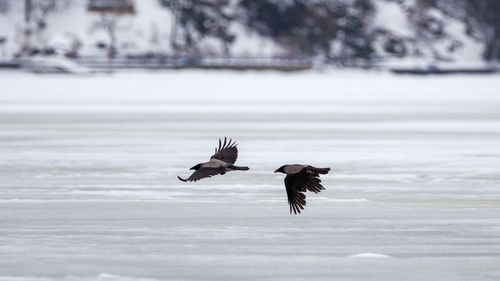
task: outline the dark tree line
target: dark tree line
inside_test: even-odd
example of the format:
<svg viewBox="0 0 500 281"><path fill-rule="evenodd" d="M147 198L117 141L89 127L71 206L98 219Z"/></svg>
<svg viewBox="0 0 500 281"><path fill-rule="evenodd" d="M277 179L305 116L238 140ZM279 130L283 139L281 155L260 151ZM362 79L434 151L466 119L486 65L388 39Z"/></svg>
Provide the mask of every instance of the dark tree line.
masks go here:
<svg viewBox="0 0 500 281"><path fill-rule="evenodd" d="M500 60L500 1L496 0L467 0L465 5L467 18L468 23L471 31L479 31L485 41L486 47L484 54L485 59L490 60Z"/></svg>
<svg viewBox="0 0 500 281"><path fill-rule="evenodd" d="M437 7L453 17L458 18L466 22L468 30L467 31L468 34L477 38L485 43L485 49L483 55L486 60L500 60L500 1L496 0L456 0L452 1L446 0L419 0L422 1L428 1L430 5Z"/></svg>
<svg viewBox="0 0 500 281"><path fill-rule="evenodd" d="M335 58L337 62L348 63L355 59L369 60L373 52L370 37L367 31L367 23L374 11L371 0L338 1L326 0L317 1L301 0L284 1L276 0L240 0L236 1L222 0L160 0L164 6L172 10L176 18L176 22L172 34L174 47L181 49L196 47L197 36L212 36L220 39L224 42L230 43L235 39L229 28L231 21L236 20L264 36L272 38L286 48L290 54L306 56L324 55L327 60ZM335 38L340 44L334 50L332 47L332 42Z"/></svg>
<svg viewBox="0 0 500 281"><path fill-rule="evenodd" d="M228 6L231 0L160 0L164 6L172 10L175 17L171 41L175 50L187 50L196 49L196 44L200 37L211 36L220 39L225 45L226 53L229 44L234 40L234 35L230 33L228 28L230 23L233 19L233 15L228 12Z"/></svg>
<svg viewBox="0 0 500 281"><path fill-rule="evenodd" d="M370 61L374 56L374 35L371 29L371 19L375 11L374 1L391 1L402 2L398 0L286 0L234 0L160 0L162 4L174 12L177 25L173 33L175 47L180 49L195 48L198 37L209 36L217 37L229 45L235 38L229 29L230 23L235 20L241 22L247 27L265 36L272 38L294 55L312 56L321 55L327 60L348 64L358 61ZM467 22L470 33L474 33L479 40L484 40L486 46L484 57L489 60L499 59L500 19L500 0L417 0L411 16L415 22L417 40L432 23L426 18L421 16L422 9L437 8L452 16Z"/></svg>
<svg viewBox="0 0 500 281"><path fill-rule="evenodd" d="M230 47L235 38L231 28L232 23L236 22L265 37L271 38L286 50L290 55L299 56L321 57L326 61L341 64L353 64L370 62L377 58L381 43L380 38L384 38L382 43L385 53L392 56L401 57L408 55L418 55L421 49L425 49L426 45L433 40L445 37L442 20L429 17L427 13L430 9L438 9L448 15L466 23L468 34L485 43L484 58L488 60L500 60L500 0L418 0L412 1L398 0L177 0L158 0L163 6L171 11L175 18L170 39L173 48L179 52L197 53L200 40L206 37L218 38L228 56ZM414 26L415 38L402 38L373 28L372 20L376 12L374 4L378 1L391 1L399 3L413 3L406 11L410 23ZM73 2L69 0L24 0L29 4L27 38L43 33L48 15L58 7ZM112 29L108 28L110 36L110 45L114 46L116 40ZM113 27L115 20L101 27ZM29 48L32 40L27 39L25 45Z"/></svg>
<svg viewBox="0 0 500 281"><path fill-rule="evenodd" d="M328 59L335 59L341 63L346 63L354 59L369 60L373 52L366 26L367 20L375 10L369 0L341 1L316 1L298 0L284 4L278 1L268 0L257 1L247 0L242 0L239 5L246 10L246 24L263 35L271 37L291 49L294 53L306 55L315 55L322 54ZM339 43L338 49L333 49L332 43L336 39Z"/></svg>

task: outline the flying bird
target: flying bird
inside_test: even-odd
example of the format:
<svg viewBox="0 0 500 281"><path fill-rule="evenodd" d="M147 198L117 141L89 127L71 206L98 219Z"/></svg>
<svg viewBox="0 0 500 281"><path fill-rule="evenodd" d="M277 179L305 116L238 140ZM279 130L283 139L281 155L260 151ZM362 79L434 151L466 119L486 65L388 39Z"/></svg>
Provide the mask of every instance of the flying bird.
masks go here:
<svg viewBox="0 0 500 281"><path fill-rule="evenodd" d="M276 170L275 173L280 172L286 174L284 181L286 189L288 201L291 215L292 211L296 214L301 212L306 204L306 197L304 192L309 191L316 193L326 189L321 185L321 181L319 177L320 174L327 174L330 170L330 168L317 168L309 165L295 164L288 165L285 165Z"/></svg>
<svg viewBox="0 0 500 281"><path fill-rule="evenodd" d="M190 181L193 182L197 181L201 179L206 178L217 175L223 175L227 172L236 170L245 171L250 169L247 167L236 166L233 164L237 161L238 153L237 144L231 138L228 143L226 136L223 143L219 138L219 146L215 148L215 153L208 162L200 163L189 169L191 170L195 170L189 178L185 179L178 176L178 179L184 182Z"/></svg>

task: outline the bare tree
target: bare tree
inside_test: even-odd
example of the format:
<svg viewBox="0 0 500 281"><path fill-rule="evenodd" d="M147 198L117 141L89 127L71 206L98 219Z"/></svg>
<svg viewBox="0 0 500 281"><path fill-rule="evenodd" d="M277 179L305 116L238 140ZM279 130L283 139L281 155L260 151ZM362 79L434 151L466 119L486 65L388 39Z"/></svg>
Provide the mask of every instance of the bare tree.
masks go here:
<svg viewBox="0 0 500 281"><path fill-rule="evenodd" d="M108 58L112 58L116 55L117 51L116 46L117 41L117 37L116 33L118 24L118 16L117 14L109 13L101 13L100 18L99 26L105 31L107 35L109 40L108 51Z"/></svg>
<svg viewBox="0 0 500 281"><path fill-rule="evenodd" d="M128 0L95 0L90 2L88 9L89 11L98 13L101 19L94 26L104 30L107 35L109 39L108 50L108 57L113 58L117 53L117 32L119 28L119 20L121 16L126 15L135 14L135 9L132 1Z"/></svg>
<svg viewBox="0 0 500 281"><path fill-rule="evenodd" d="M7 41L7 38L5 37L0 36L0 46L2 50L1 54L2 54L0 58L5 59L6 57L6 50L5 45Z"/></svg>
<svg viewBox="0 0 500 281"><path fill-rule="evenodd" d="M414 54L418 56L422 55L422 49L423 45L427 45L428 41L426 37L426 28L425 24L428 19L426 15L428 9L432 7L435 1L429 0L416 0L415 5L411 11L411 15L410 19L415 32L414 49Z"/></svg>
<svg viewBox="0 0 500 281"><path fill-rule="evenodd" d="M29 54L30 54L39 49L45 48L45 39L43 35L44 31L46 30L48 17L59 7L63 6L68 6L73 1L67 0L25 0L25 24L24 37L23 52Z"/></svg>

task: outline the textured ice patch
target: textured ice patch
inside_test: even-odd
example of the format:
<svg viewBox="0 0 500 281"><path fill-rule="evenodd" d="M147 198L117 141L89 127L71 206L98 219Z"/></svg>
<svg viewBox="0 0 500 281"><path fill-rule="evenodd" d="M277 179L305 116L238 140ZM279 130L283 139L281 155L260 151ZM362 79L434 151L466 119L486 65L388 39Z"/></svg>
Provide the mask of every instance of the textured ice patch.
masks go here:
<svg viewBox="0 0 500 281"><path fill-rule="evenodd" d="M363 198L336 198L318 197L314 197L314 195L312 195L306 199L310 200L312 202L316 201L319 202L326 202L345 203L360 203L371 202L367 199ZM285 197L276 197L274 198L269 198L257 200L255 201L262 202L267 202L272 203L277 202L281 202L287 198Z"/></svg>
<svg viewBox="0 0 500 281"><path fill-rule="evenodd" d="M153 281L158 279L143 278L126 276L116 275L104 273L102 273L97 276L97 278L74 278L72 277L67 279L68 281L71 280L80 281L93 280L112 281L110 280L135 281Z"/></svg>
<svg viewBox="0 0 500 281"><path fill-rule="evenodd" d="M358 253L360 254L356 254L348 256L350 258L373 258L377 259L382 258L392 258L391 256L383 254L377 253Z"/></svg>

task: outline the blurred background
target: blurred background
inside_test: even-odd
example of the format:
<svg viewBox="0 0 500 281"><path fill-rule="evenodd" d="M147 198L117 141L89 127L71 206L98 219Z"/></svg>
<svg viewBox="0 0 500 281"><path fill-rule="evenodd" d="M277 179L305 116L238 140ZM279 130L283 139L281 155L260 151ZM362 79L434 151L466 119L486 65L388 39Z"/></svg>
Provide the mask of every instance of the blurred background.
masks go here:
<svg viewBox="0 0 500 281"><path fill-rule="evenodd" d="M500 82L499 76L500 0L150 0L0 0L0 281L66 281L245 280L277 281L304 280L387 280L491 281L500 279ZM326 190L316 194L307 193L307 205L301 215L290 215L282 175L272 172L288 162L333 168L329 174L320 176ZM219 139L228 136L239 143L238 165L251 167L249 171L229 173L193 183L180 182L176 176L188 177L192 166L209 159Z"/></svg>
<svg viewBox="0 0 500 281"><path fill-rule="evenodd" d="M181 68L185 67L206 68L298 70L324 66L378 68L436 71L464 70L490 72L495 70L491 64L498 62L500 55L500 4L494 0L294 0L281 1L275 0L250 1L242 0L215 0L205 1L183 0L0 0L0 66L21 67L25 58L63 58L90 68ZM70 64L59 63L69 71Z"/></svg>

